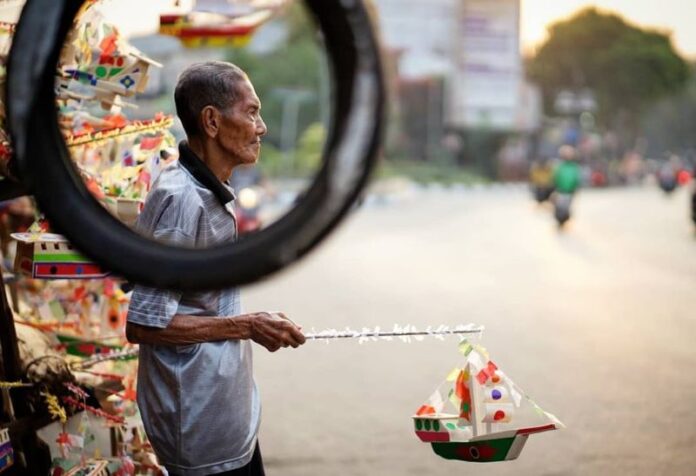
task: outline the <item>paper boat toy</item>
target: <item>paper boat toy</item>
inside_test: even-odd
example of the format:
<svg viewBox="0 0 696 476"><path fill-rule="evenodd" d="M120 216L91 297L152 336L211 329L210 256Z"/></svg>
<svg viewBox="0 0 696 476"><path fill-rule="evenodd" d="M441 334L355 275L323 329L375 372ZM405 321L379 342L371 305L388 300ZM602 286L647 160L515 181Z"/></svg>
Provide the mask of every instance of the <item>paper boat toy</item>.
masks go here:
<svg viewBox="0 0 696 476"><path fill-rule="evenodd" d="M563 428L563 424L557 418L541 409L492 362L484 348L464 340L459 346L466 359L463 365L452 370L446 379L424 405L420 407L413 418L416 434L421 441L431 444L435 453L446 459L474 462L493 462L517 459L530 434Z"/></svg>
<svg viewBox="0 0 696 476"><path fill-rule="evenodd" d="M17 248L15 262L15 271L35 279L96 279L106 277L109 273L74 249L70 243L61 235L49 233L14 233L10 236L17 241Z"/></svg>
<svg viewBox="0 0 696 476"><path fill-rule="evenodd" d="M256 8L249 6L244 8L239 4L225 4L226 7L215 8L214 4L187 14L161 14L159 34L177 37L185 47L193 48L200 47L242 47L246 45L258 28L271 19L282 6L282 2L275 6L267 8Z"/></svg>

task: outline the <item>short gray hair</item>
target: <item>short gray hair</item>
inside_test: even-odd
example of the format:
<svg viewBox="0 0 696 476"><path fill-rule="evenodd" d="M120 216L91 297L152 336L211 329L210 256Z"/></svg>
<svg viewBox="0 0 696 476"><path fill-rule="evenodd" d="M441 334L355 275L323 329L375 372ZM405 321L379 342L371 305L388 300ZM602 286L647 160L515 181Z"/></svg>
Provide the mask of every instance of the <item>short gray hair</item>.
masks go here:
<svg viewBox="0 0 696 476"><path fill-rule="evenodd" d="M201 111L207 106L213 106L221 111L227 109L234 104L238 96L238 84L248 78L241 68L229 62L211 61L191 64L179 76L174 95L176 110L187 136L192 137L198 136L202 133L199 123Z"/></svg>

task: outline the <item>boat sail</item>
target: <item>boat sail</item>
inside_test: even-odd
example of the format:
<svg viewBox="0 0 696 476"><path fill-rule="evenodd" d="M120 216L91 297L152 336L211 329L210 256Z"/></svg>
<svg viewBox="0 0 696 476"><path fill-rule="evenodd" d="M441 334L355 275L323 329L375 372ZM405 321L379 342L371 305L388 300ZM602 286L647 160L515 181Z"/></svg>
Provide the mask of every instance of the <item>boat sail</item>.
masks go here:
<svg viewBox="0 0 696 476"><path fill-rule="evenodd" d="M459 345L459 350L465 357L465 364L452 370L437 390L432 394L427 403L421 406L413 417L416 434L421 441L431 444L435 453L446 459L476 462L493 462L517 459L530 434L558 429L564 426L556 417L540 408L492 361L484 348L465 339Z"/></svg>

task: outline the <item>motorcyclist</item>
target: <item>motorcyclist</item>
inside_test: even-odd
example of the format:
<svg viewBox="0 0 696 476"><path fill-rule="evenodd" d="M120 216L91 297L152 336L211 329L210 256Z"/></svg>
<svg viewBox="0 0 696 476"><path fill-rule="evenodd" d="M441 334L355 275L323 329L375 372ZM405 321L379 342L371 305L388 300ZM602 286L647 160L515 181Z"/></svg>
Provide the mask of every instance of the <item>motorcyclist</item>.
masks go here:
<svg viewBox="0 0 696 476"><path fill-rule="evenodd" d="M554 171L553 177L553 181L556 193L554 201L555 209L554 215L560 227L570 218L570 204L575 193L581 185L581 170L579 165L576 160L576 151L574 147L569 145L562 145L559 150L559 156L561 161Z"/></svg>
<svg viewBox="0 0 696 476"><path fill-rule="evenodd" d="M657 173L658 184L663 191L668 194L674 191L678 184L679 160L678 156L673 155L661 164Z"/></svg>
<svg viewBox="0 0 696 476"><path fill-rule="evenodd" d="M581 185L581 172L580 167L576 160L576 152L574 147L569 145L562 145L559 150L560 162L554 171L553 178L553 183L557 193L573 195Z"/></svg>
<svg viewBox="0 0 696 476"><path fill-rule="evenodd" d="M550 198L554 190L554 170L550 162L547 157L543 157L532 163L530 169L529 178L535 200L539 203L543 203Z"/></svg>

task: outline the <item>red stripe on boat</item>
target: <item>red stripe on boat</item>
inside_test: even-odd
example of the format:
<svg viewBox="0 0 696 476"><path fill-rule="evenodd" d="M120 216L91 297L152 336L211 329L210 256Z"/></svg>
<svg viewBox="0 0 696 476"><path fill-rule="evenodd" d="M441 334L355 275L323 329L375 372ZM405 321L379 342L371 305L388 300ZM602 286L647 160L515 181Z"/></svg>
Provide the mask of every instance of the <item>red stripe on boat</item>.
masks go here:
<svg viewBox="0 0 696 476"><path fill-rule="evenodd" d="M516 435L522 435L535 433L552 430L556 429L556 425L554 424L550 424L542 426L527 428L517 430Z"/></svg>
<svg viewBox="0 0 696 476"><path fill-rule="evenodd" d="M448 442L450 441L449 437L449 433L441 432L415 431L416 435L424 442Z"/></svg>
<svg viewBox="0 0 696 476"><path fill-rule="evenodd" d="M180 32L177 36L184 38L208 37L244 36L253 32L255 28L252 26L226 26L221 27L182 27Z"/></svg>
<svg viewBox="0 0 696 476"><path fill-rule="evenodd" d="M97 265L84 263L85 264L62 264L56 263L52 264L48 263L46 264L35 264L34 271L36 276L53 277L80 276L92 276L104 274L103 270Z"/></svg>
<svg viewBox="0 0 696 476"><path fill-rule="evenodd" d="M173 24L178 20L184 17L184 15L174 14L163 14L161 15L160 16L160 20L161 24Z"/></svg>

